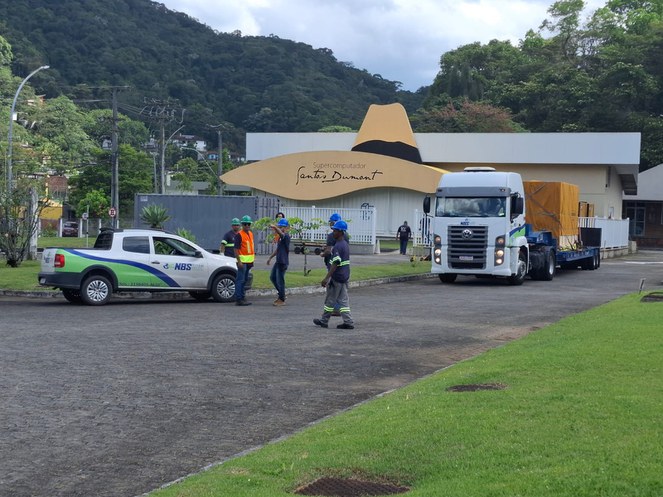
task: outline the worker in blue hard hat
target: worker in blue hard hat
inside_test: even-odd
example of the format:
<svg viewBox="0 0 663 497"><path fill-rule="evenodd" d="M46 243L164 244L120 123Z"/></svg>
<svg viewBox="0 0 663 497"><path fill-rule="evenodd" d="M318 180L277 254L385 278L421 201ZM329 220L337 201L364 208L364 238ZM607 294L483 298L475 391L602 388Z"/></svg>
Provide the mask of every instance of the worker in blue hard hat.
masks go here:
<svg viewBox="0 0 663 497"><path fill-rule="evenodd" d="M277 291L278 295L277 299L273 303L274 306L281 306L285 305L286 296L285 293L285 276L289 263L289 256L290 236L288 233L290 224L286 218L280 218L277 223L270 226L278 237L278 241L274 251L267 260L267 265L269 265L272 259L276 258L270 274L270 280Z"/></svg>
<svg viewBox="0 0 663 497"><path fill-rule="evenodd" d="M327 235L326 244L320 255L322 256L326 267L329 271L331 255L331 248L334 246L335 242L333 230ZM342 220L341 215L337 213L333 213L330 217L328 222L331 229L335 223ZM348 237L346 232L344 239L347 241L349 241Z"/></svg>
<svg viewBox="0 0 663 497"><path fill-rule="evenodd" d="M253 266L255 259L255 251L253 234L251 230L252 220L247 214L241 218L241 230L237 232L234 243L237 266L237 276L235 284L236 292L236 305L241 306L252 305L245 300L245 289L250 276L250 271Z"/></svg>
<svg viewBox="0 0 663 497"><path fill-rule="evenodd" d="M348 284L350 276L350 256L349 245L345 238L348 226L345 221L340 220L335 222L332 228L335 242L332 248L330 266L327 274L320 284L327 289L322 316L313 320L314 324L323 328L328 328L329 320L335 309L339 309L343 324L336 325L338 329L354 329L354 322L350 310L348 292Z"/></svg>
<svg viewBox="0 0 663 497"><path fill-rule="evenodd" d="M330 268L331 255L332 247L335 245L336 241L334 237L332 228L337 221L342 221L342 216L338 213L333 213L330 217L328 223L331 230L327 236L326 243L320 255L323 257L323 260L328 271ZM339 308L333 311L333 316L339 316L340 314ZM350 242L347 233L348 232L344 232L344 239L346 242Z"/></svg>

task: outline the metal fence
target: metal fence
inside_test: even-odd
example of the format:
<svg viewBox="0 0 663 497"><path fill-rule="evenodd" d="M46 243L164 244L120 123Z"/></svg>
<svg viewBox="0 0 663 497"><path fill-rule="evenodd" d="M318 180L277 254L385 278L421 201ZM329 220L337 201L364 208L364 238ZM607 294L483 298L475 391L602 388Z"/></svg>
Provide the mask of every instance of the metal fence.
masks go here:
<svg viewBox="0 0 663 497"><path fill-rule="evenodd" d="M291 207L283 206L282 210L287 218L298 218L302 219L304 226L310 226L302 231L301 236L303 240L318 242L325 242L329 230L328 221L332 214L338 213L348 225L348 233L352 244L367 244L376 245L376 211L375 207L364 209L342 209L307 207Z"/></svg>
<svg viewBox="0 0 663 497"><path fill-rule="evenodd" d="M579 227L584 228L601 228L601 248L607 249L620 248L628 247L629 237L629 219L614 219L594 217L579 217Z"/></svg>

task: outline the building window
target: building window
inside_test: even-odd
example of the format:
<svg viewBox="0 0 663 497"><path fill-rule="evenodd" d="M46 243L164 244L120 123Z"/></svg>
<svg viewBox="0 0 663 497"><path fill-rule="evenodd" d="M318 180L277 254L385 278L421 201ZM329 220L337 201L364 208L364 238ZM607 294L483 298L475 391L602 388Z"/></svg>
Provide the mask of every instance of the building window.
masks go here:
<svg viewBox="0 0 663 497"><path fill-rule="evenodd" d="M645 224L646 204L643 202L626 202L626 214L630 221L629 226L629 236L644 236L645 232Z"/></svg>

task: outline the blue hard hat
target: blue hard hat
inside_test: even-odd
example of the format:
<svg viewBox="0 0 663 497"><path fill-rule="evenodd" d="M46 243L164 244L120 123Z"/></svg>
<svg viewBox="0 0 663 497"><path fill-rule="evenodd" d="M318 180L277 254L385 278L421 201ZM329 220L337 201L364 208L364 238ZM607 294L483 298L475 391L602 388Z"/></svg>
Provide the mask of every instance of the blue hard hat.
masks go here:
<svg viewBox="0 0 663 497"><path fill-rule="evenodd" d="M343 220L339 213L334 213L330 216L329 221L330 222L335 222Z"/></svg>
<svg viewBox="0 0 663 497"><path fill-rule="evenodd" d="M347 231L348 226L346 222L341 220L337 221L335 223L332 227L333 230L343 231Z"/></svg>
<svg viewBox="0 0 663 497"><path fill-rule="evenodd" d="M289 227L289 223L287 219L283 218L282 218L278 220L277 226L282 227Z"/></svg>

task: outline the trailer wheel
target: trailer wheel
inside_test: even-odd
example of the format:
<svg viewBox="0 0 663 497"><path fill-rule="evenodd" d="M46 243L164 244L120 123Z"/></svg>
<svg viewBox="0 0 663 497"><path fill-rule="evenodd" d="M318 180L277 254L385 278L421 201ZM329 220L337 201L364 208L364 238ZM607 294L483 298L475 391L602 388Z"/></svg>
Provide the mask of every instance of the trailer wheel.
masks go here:
<svg viewBox="0 0 663 497"><path fill-rule="evenodd" d="M556 270L556 258L554 250L550 250L545 254L546 260L544 266L540 268L539 277L538 279L545 281L550 281L554 278Z"/></svg>
<svg viewBox="0 0 663 497"><path fill-rule="evenodd" d="M521 250L518 257L517 273L507 278L508 283L512 285L522 285L526 276L527 272L527 263L525 255Z"/></svg>
<svg viewBox="0 0 663 497"><path fill-rule="evenodd" d="M451 284L449 283L454 283L457 277L457 274L439 274L439 278L442 283Z"/></svg>

